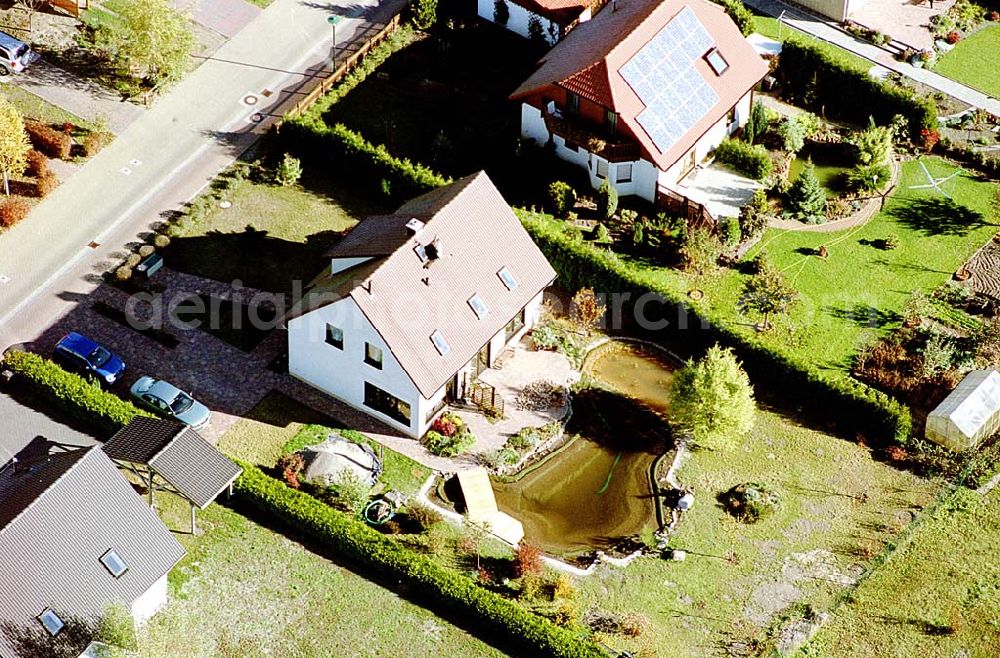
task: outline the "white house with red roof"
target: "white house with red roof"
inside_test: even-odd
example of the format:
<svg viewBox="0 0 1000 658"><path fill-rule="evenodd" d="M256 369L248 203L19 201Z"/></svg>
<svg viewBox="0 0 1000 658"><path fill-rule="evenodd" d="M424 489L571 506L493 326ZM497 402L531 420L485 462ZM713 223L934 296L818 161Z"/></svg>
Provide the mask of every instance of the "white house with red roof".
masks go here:
<svg viewBox="0 0 1000 658"><path fill-rule="evenodd" d="M486 174L480 172L411 200L391 215L368 217L330 251L330 266L315 280L287 317L290 374L411 437L421 437L450 400L464 398L478 375L494 364L503 351L539 320L543 291L556 279L554 271Z"/></svg>
<svg viewBox="0 0 1000 658"><path fill-rule="evenodd" d="M543 37L549 44L554 44L578 24L589 20L608 0L596 0L592 2L585 0L478 0L477 12L480 17L504 27L526 38Z"/></svg>
<svg viewBox="0 0 1000 658"><path fill-rule="evenodd" d="M553 143L557 156L587 170L594 189L608 179L621 195L636 195L653 202L667 195L678 196L677 184L696 168L722 140L744 126L750 114L752 90L768 73L767 63L757 55L723 8L707 0L620 0L573 30L544 57L535 73L510 96L521 103L521 134L541 144Z"/></svg>

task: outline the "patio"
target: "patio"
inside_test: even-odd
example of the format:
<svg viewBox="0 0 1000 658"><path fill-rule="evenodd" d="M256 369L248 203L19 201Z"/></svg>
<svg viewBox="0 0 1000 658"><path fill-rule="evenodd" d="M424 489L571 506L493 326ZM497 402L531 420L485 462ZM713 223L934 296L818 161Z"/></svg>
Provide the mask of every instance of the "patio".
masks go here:
<svg viewBox="0 0 1000 658"><path fill-rule="evenodd" d="M893 39L917 50L933 49L933 38L928 26L933 15L944 13L954 4L955 0L873 0L869 0L850 12L850 19L864 26L890 35Z"/></svg>
<svg viewBox="0 0 1000 658"><path fill-rule="evenodd" d="M477 454L484 454L501 449L507 439L525 427L541 427L551 422L563 419L569 411L569 404L539 410L518 408L517 399L521 392L531 383L545 381L567 388L579 380L580 375L564 355L555 352L531 350L523 342L513 347L513 355L503 361L502 366L488 369L480 375L480 382L494 387L504 402L504 418L500 420L491 419L481 412L459 409L453 409L469 426L478 439L470 452Z"/></svg>
<svg viewBox="0 0 1000 658"><path fill-rule="evenodd" d="M746 205L755 190L762 187L761 183L738 174L717 164L712 164L698 168L680 182L676 191L694 201L703 204L714 217L738 217L742 206Z"/></svg>

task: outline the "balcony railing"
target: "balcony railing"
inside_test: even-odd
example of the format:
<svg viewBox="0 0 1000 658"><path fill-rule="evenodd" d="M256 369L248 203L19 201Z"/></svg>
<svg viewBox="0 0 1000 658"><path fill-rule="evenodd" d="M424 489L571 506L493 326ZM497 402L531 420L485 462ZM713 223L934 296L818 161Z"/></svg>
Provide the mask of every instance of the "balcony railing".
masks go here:
<svg viewBox="0 0 1000 658"><path fill-rule="evenodd" d="M579 145L587 151L610 162L629 162L638 160L641 156L641 150L638 143L629 139L609 137L598 128L582 120L563 111L557 110L553 112L546 110L543 115L548 132L562 136L567 142Z"/></svg>

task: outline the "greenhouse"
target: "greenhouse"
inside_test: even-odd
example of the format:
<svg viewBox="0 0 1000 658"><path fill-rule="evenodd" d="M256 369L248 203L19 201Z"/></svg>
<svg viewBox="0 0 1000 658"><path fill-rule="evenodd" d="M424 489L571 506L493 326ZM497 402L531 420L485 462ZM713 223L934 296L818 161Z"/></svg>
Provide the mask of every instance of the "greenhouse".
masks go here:
<svg viewBox="0 0 1000 658"><path fill-rule="evenodd" d="M963 450L977 446L981 441L995 433L1000 427L1000 373L993 369L972 371L965 378L945 400L928 415L926 426L926 438L953 450Z"/></svg>

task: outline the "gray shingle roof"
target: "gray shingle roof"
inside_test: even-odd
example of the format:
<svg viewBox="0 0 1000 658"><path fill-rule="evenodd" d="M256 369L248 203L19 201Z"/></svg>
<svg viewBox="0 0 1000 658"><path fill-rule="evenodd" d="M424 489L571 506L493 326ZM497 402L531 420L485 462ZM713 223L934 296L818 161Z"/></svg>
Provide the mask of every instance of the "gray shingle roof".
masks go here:
<svg viewBox="0 0 1000 658"><path fill-rule="evenodd" d="M0 475L0 510L15 504L21 511L0 528L0 629L18 628L37 634L42 628L36 617L49 607L65 621L73 617L95 621L111 603L120 602L129 607L184 556L184 550L118 471L115 465L97 446L51 456L17 469L7 467ZM6 631L0 630L0 654L5 658L32 658ZM118 578L113 577L99 560L110 548L116 551L129 568Z"/></svg>
<svg viewBox="0 0 1000 658"><path fill-rule="evenodd" d="M104 451L114 460L147 465L192 503L203 509L209 504L242 473L242 469L202 438L196 431L185 425L174 421L147 417L138 417L114 435L104 446Z"/></svg>

